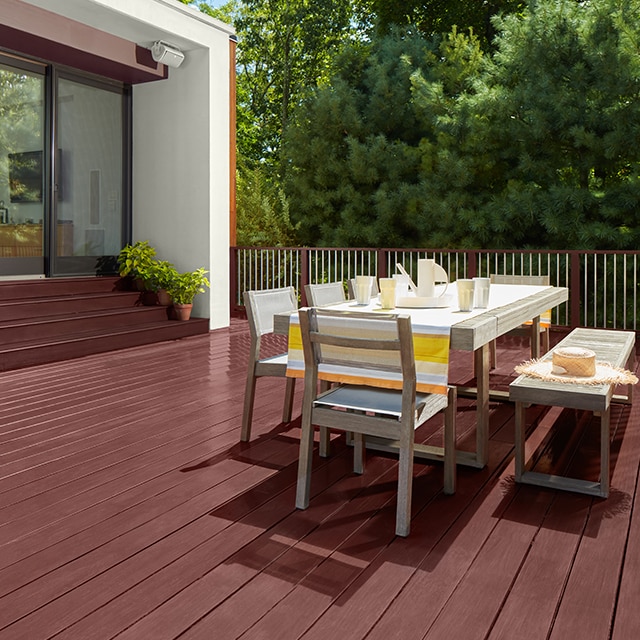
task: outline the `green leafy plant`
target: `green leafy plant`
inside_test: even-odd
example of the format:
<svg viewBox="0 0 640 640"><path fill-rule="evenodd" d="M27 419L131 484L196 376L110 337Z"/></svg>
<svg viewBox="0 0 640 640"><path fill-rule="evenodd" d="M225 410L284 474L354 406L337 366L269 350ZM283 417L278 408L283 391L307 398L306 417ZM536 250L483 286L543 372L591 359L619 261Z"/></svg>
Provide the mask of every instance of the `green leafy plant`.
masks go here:
<svg viewBox="0 0 640 640"><path fill-rule="evenodd" d="M168 291L179 274L171 262L164 260L152 260L146 270L145 286L152 291L157 292L163 289Z"/></svg>
<svg viewBox="0 0 640 640"><path fill-rule="evenodd" d="M167 289L167 291L173 300L174 304L191 304L195 296L199 293L203 293L210 284L206 276L207 272L203 267L191 272L178 273Z"/></svg>
<svg viewBox="0 0 640 640"><path fill-rule="evenodd" d="M149 269L156 253L155 249L149 245L149 241L139 241L132 245L126 245L120 252L118 256L118 270L121 277L129 276L142 279L147 280L149 273Z"/></svg>

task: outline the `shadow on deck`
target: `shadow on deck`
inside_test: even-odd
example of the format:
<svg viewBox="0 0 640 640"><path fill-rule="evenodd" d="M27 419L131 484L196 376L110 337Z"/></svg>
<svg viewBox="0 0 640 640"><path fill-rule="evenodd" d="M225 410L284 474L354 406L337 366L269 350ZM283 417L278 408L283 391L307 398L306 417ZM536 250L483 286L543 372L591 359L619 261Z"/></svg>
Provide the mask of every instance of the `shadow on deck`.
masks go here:
<svg viewBox="0 0 640 640"><path fill-rule="evenodd" d="M294 509L299 420L280 425L282 380L259 380L252 443L238 443L249 339L246 322L235 319L231 327L211 334L3 373L0 417L0 638L58 639L291 638L407 639L541 638L623 640L640 637L640 534L640 522L635 507L640 451L638 406L615 406L611 415L612 493L604 500L513 483L513 405L491 402L490 460L485 470L459 469L457 494L447 497L442 494L442 468L438 465L416 464L411 537L394 537L396 460L386 455L370 455L364 476L352 475L350 452L342 437L334 437L331 458L314 460L311 506L306 512ZM528 440L536 447L549 432L552 436L539 452L538 467L596 479L599 472L598 419L572 411L532 407L526 419L538 427ZM500 341L498 367L492 374L492 386L506 389L514 365L527 358L526 344L514 338ZM458 418L459 447L473 447L475 411L472 400L460 399ZM453 382L470 383L471 354L454 353L450 376ZM418 431L420 440L438 439L439 416ZM299 415L301 387L295 396Z"/></svg>

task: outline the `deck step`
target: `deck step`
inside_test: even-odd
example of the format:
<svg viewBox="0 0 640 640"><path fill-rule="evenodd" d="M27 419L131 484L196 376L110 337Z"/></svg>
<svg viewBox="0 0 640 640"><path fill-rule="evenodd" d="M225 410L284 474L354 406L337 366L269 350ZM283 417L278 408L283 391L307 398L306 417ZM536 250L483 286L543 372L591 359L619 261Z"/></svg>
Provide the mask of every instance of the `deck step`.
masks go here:
<svg viewBox="0 0 640 640"><path fill-rule="evenodd" d="M169 309L160 305L144 306L140 292L130 290L122 279L117 277L82 277L29 280L0 281L0 367L3 371L114 350L208 333L209 325L208 319L194 318L186 323L171 319Z"/></svg>
<svg viewBox="0 0 640 640"><path fill-rule="evenodd" d="M0 300L5 301L13 299L24 299L42 297L48 298L53 296L88 294L101 292L105 293L120 290L126 290L129 286L129 282L125 279L115 276L84 276L86 277L63 278L46 278L22 280L0 280Z"/></svg>
<svg viewBox="0 0 640 640"><path fill-rule="evenodd" d="M191 318L188 322L171 320L152 322L128 327L124 326L114 328L110 330L105 329L81 332L52 338L16 342L12 344L0 346L0 370L5 371L40 364L59 361L126 348L170 340L174 340L196 335L206 334L209 330L209 320L201 318Z"/></svg>
<svg viewBox="0 0 640 640"><path fill-rule="evenodd" d="M119 308L140 306L141 293L132 291L113 291L102 293L93 293L30 298L22 299L0 300L0 323L7 321L41 317L63 316L70 314Z"/></svg>

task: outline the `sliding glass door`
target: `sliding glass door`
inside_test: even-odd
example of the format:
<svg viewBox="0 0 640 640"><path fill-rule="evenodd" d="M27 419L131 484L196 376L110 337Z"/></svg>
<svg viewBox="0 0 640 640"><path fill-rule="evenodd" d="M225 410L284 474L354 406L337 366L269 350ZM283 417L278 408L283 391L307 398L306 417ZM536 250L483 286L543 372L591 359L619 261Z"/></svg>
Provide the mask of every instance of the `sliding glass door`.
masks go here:
<svg viewBox="0 0 640 640"><path fill-rule="evenodd" d="M45 274L44 251L47 200L45 178L47 160L45 156L46 142L46 66L23 61L7 64L0 60L0 276L30 275Z"/></svg>
<svg viewBox="0 0 640 640"><path fill-rule="evenodd" d="M124 243L126 190L125 192L124 139L123 132L126 128L123 88L66 76L59 74L56 81L56 97L55 138L57 149L54 159L56 191L52 229L53 242L51 247L53 275L95 273L106 266L100 262L117 254Z"/></svg>
<svg viewBox="0 0 640 640"><path fill-rule="evenodd" d="M0 277L23 275L89 275L114 272L115 257L128 239L130 224L130 131L130 92L125 85L0 53Z"/></svg>

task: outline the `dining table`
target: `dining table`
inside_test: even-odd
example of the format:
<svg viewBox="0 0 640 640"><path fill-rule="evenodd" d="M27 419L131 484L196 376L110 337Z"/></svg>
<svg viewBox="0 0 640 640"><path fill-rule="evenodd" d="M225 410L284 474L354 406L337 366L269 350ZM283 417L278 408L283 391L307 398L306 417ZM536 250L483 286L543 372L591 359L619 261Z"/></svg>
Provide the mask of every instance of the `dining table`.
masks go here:
<svg viewBox="0 0 640 640"><path fill-rule="evenodd" d="M369 304L361 305L352 300L330 305L325 308L340 310L370 312L382 311L406 314L411 318L412 326L417 327L433 325L450 327L450 349L472 352L476 387L458 387L459 395L470 395L476 399L476 436L475 451L456 451L457 463L479 469L487 465L489 442L489 406L491 398L508 400L508 393L501 394L490 389L490 342L531 320L533 336L538 334L541 314L569 300L567 287L514 284L491 284L487 308L474 308L468 311L460 311L454 282L442 294L441 299L430 299L424 306L419 301L404 297L394 309L382 309L378 298L372 298ZM274 315L274 333L288 335L290 312ZM441 459L441 454L429 446L416 444L415 456L430 459ZM386 449L383 442L373 448Z"/></svg>

